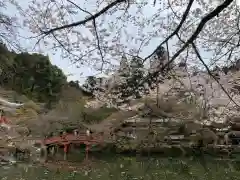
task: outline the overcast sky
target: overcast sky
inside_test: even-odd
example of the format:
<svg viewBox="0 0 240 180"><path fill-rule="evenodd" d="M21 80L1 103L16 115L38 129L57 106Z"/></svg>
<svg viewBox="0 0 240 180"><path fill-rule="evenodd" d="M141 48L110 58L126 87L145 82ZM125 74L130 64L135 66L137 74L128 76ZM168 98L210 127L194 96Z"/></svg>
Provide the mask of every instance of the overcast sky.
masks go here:
<svg viewBox="0 0 240 180"><path fill-rule="evenodd" d="M61 59L60 53L58 52L55 54L51 51L47 49L42 49L43 51L42 52L50 57L51 62L61 68L65 74L71 76L68 76L68 80L78 80L82 83L84 80L86 76L93 75L98 73L92 68L86 66L79 68L78 68L67 59ZM144 50L141 55L145 56L149 54L156 48L155 44L159 44L158 40L154 39L156 40L151 41L150 45L145 49ZM30 53L35 41L33 41L23 38L25 39L21 39L21 45L29 51ZM96 4L94 0L93 0L88 1L87 6L83 0L82 7L84 7L90 11L94 6L93 7L91 3ZM20 31L21 36L28 37L32 36L31 32L26 29L24 29ZM27 8L29 0L17 0L23 9ZM16 12L15 8L11 7L12 8L8 8L6 13L12 16L17 15L17 10ZM145 8L145 13L149 16L150 16L155 13L154 8L151 7L151 11L148 10L148 7ZM131 26L127 29L134 34L135 29ZM76 19L79 20L85 19L80 17L82 19ZM77 2L80 4L81 6L81 3Z"/></svg>
<svg viewBox="0 0 240 180"><path fill-rule="evenodd" d="M76 65L72 65L72 64L69 60L65 59L61 59L59 51L55 54L54 55L52 51L50 51L45 48L46 49L42 49L44 54L49 55L51 62L61 68L66 75L70 75L72 76L68 76L68 80L78 80L82 83L86 76L96 74L97 72L92 69L93 68L85 67L77 68ZM144 57L150 54L157 46L161 41L159 37L155 38L153 38L148 45L143 50L140 55ZM145 16L151 17L156 11L159 5L158 3L154 8L151 1L143 10L144 17ZM90 11L95 8L94 5L96 4L95 0L84 0L80 1L76 1L74 2L78 2L81 7L84 7ZM22 38L21 43L30 52L33 47L34 44L35 43L29 40L23 39ZM27 7L29 0L17 0L19 4L24 8L22 9L27 8ZM137 34L135 29L131 24L127 25L127 29L132 35ZM25 29L20 32L22 36L28 37L31 36L31 33ZM16 15L16 10L13 8L8 8L6 12L10 15ZM133 14L136 9L132 8L131 10ZM76 20L80 20L84 19L84 17L80 17L80 18ZM151 29L146 29L143 31L149 31L153 29ZM110 20L108 19L105 21L107 22Z"/></svg>
<svg viewBox="0 0 240 180"><path fill-rule="evenodd" d="M83 78L83 76L87 76L92 74L94 73L92 69L88 68L89 67L76 68L76 66L72 64L69 60L65 59L61 59L60 54L61 53L58 53L54 54L53 51L47 50L48 49L43 49L42 53L49 56L52 63L52 64L56 65L62 69L65 74L71 76L68 76L68 80L77 80L82 81L86 78ZM24 40L22 37L21 41L21 45L29 51L27 52L31 52L31 50L33 47L35 41L28 40L24 38ZM24 30L20 30L20 35L25 37L29 37L31 36L31 32L30 32L26 29L22 29ZM24 8L27 8L29 0L17 0L20 5ZM7 13L11 15L16 15L16 11L15 8L12 7L7 9ZM80 75L81 71L84 75Z"/></svg>

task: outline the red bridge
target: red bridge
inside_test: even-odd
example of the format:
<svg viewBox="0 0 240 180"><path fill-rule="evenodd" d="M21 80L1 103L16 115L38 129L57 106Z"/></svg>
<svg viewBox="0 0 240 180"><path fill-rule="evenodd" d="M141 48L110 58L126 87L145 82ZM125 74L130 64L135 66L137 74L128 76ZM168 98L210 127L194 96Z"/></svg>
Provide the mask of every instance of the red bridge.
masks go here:
<svg viewBox="0 0 240 180"><path fill-rule="evenodd" d="M86 133L80 133L76 135L74 134L67 134L60 136L56 136L44 139L42 142L43 145L48 148L48 147L59 146L64 146L64 159L66 159L66 154L68 153L69 145L72 144L85 144L86 146L86 158L88 158L88 153L91 145L100 145L104 142L103 135L104 134L93 134L89 136L88 137ZM49 151L45 152L48 153L48 152Z"/></svg>
<svg viewBox="0 0 240 180"><path fill-rule="evenodd" d="M101 144L103 141L103 136L102 134L98 134L89 136L86 135L86 133L81 133L77 135L72 134L68 134L60 136L51 137L43 140L43 144L47 146L56 145L74 144L81 144L96 145Z"/></svg>

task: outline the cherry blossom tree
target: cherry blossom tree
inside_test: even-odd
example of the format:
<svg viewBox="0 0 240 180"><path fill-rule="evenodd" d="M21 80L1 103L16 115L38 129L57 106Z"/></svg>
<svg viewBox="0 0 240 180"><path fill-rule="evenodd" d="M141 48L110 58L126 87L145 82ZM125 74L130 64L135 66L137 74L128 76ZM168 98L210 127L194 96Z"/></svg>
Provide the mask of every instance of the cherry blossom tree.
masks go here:
<svg viewBox="0 0 240 180"><path fill-rule="evenodd" d="M18 6L18 4L13 0L7 0L3 1L0 1L0 43L6 45L11 49L18 50L20 49L20 46L18 38L19 34L18 35L18 30L20 27L20 23L19 25L18 20L15 16L11 16L6 13L9 7L12 6Z"/></svg>
<svg viewBox="0 0 240 180"><path fill-rule="evenodd" d="M96 84L97 86L96 78L93 76L88 76L85 83L83 85L84 88L88 91L92 93L94 92L95 89L96 91Z"/></svg>
<svg viewBox="0 0 240 180"><path fill-rule="evenodd" d="M239 18L240 14L239 7L236 0L155 0L151 1L145 0L119 0L97 1L55 0L34 0L29 4L27 19L25 16L25 23L36 36L39 47L43 46L48 46L56 50L61 50L62 57L70 59L78 65L92 65L98 70L108 70L115 67L123 54L140 57L145 64L153 55L157 53L157 47L164 46L167 50L169 57L169 61L158 70L155 75L166 70L170 63L177 61L186 62L190 61L191 66L202 65L215 80L215 78L210 69L218 65L225 65L237 60L237 54L239 50L240 36ZM144 83L149 78L147 75L140 84ZM223 86L219 86L227 93Z"/></svg>

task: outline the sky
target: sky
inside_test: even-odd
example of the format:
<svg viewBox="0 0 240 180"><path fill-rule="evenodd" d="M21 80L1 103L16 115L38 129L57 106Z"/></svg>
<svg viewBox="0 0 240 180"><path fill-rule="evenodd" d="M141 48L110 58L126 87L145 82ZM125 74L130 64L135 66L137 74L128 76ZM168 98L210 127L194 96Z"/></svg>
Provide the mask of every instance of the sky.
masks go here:
<svg viewBox="0 0 240 180"><path fill-rule="evenodd" d="M44 48L42 52L40 53L42 53L49 56L52 63L52 64L56 65L63 70L63 71L67 76L69 81L72 80L78 80L82 84L86 78L88 76L98 74L100 73L95 70L87 66L83 66L79 68L78 68L67 59L62 59L60 53L61 52L54 53L50 50ZM27 51L31 53L31 50L33 46L35 41L32 41L28 39L20 39L21 44L25 49L26 47ZM140 55L146 56L152 52L156 47L155 43L156 44L160 44L156 41L158 40L153 40L146 50L144 50L143 54ZM11 8L8 8L6 13L10 15L10 16L14 16L17 15L17 10L13 7L9 7ZM29 0L17 0L20 6L24 9L28 7L28 4ZM25 28L26 29L20 30L20 32L21 36L28 37L32 36L30 31L29 31ZM136 30L132 27L128 27L128 31L133 33L134 35L135 31ZM155 13L155 11L147 11L146 14L151 15ZM87 9L92 9L91 5L84 5ZM95 0L90 0L86 2L91 2L91 1L95 2Z"/></svg>
<svg viewBox="0 0 240 180"><path fill-rule="evenodd" d="M46 49L43 49L43 53L49 56L52 64L56 65L62 69L65 74L71 76L68 76L68 80L78 80L82 84L88 75L94 75L99 73L92 68L85 66L78 68L67 59L61 59L61 56L59 52L55 53ZM142 52L140 53L140 57L145 57L152 53L164 38L160 37L155 37L150 40L148 45L144 47ZM139 18L145 18L153 16L157 11L157 9L163 4L157 4L153 7L153 1L143 8L143 15L145 16ZM85 0L86 4L83 0L82 3L75 1L73 2L77 2L83 7L84 7L90 11L95 8L93 4L96 4L96 0ZM127 33L137 38L138 34L137 29L130 23L126 24ZM31 52L32 46L35 43L29 40L23 39L21 44L28 49L28 52ZM134 43L130 41L131 42L126 42L126 38L123 34L121 41L129 47L139 47L141 42ZM149 27L143 29L145 36L148 32L152 32L156 30L160 32L159 27L154 27L149 26ZM29 0L17 0L20 5L23 9L27 7ZM28 37L32 34L25 29L20 32L22 36ZM112 20L112 21L116 21L114 14L105 18L106 23ZM135 15L135 13L138 9L131 5L130 13ZM15 15L16 11L13 7L13 9L8 9L9 15ZM84 19L84 17L75 19L78 21ZM170 42L169 46L172 47L171 42ZM100 10L104 7L99 7ZM168 34L172 33L169 30ZM108 40L111 41L111 39ZM139 1L142 2L144 1ZM160 14L163 15L165 14Z"/></svg>
<svg viewBox="0 0 240 180"><path fill-rule="evenodd" d="M69 81L70 80L79 80L81 84L82 83L83 83L86 77L86 76L93 75L97 74L97 72L92 68L85 66L78 68L67 59L62 59L60 55L60 52L54 53L46 48L42 50L44 54L49 56L52 63L52 64L56 65L63 70L63 71L67 76ZM149 44L140 55L141 57L145 57L150 54L156 48L159 43L159 38L155 38L151 40ZM34 42L29 40L23 39L21 39L21 43L23 47L28 49L28 52L31 52L31 50L34 44ZM144 16L149 16L153 15L156 11L156 7L154 9L151 3L144 10ZM27 37L31 36L31 32L29 31L26 28L20 31L21 36ZM22 9L27 8L29 0L15 0L24 8ZM8 8L6 13L12 16L16 15L16 11L13 7L9 7L11 8ZM95 0L88 0L86 5L85 3L84 5L86 9L91 9L94 7L90 4L95 2ZM136 29L135 29L129 25L128 24L127 28L129 32L133 34L136 33ZM240 4L240 0L236 1ZM214 0L217 1L222 1L220 0ZM109 20L107 19L106 23ZM145 30L148 31L148 29Z"/></svg>
<svg viewBox="0 0 240 180"><path fill-rule="evenodd" d="M68 81L73 80L77 80L81 82L79 83L83 83L86 77L87 76L96 74L97 72L93 69L86 66L79 68L67 59L62 59L60 54L59 52L55 53L52 51L45 49L40 53L43 53L49 56L50 60L52 63L52 64L56 65L63 70L63 72L67 75ZM35 41L33 41L25 39L20 39L21 45L25 48L31 53L31 48L32 50ZM24 30L20 30L20 35L24 37L29 37L31 36L31 32L26 30L27 29L22 29ZM9 7L11 8L8 8L6 13L10 15L10 16L14 16L18 14L16 14L16 9L13 7ZM21 6L23 8L27 8L28 4L28 0L17 0L17 1Z"/></svg>
<svg viewBox="0 0 240 180"><path fill-rule="evenodd" d="M84 67L78 68L74 65L67 59L62 59L60 53L56 53L56 54L49 50L45 49L43 49L42 53L49 56L50 60L52 63L52 64L56 65L63 70L63 72L67 75L68 81L73 80L78 80L82 83L85 79L85 77L94 73L92 69L87 67ZM21 43L21 44L24 48L28 49L28 52L31 52L31 50L33 47L35 41L33 42L29 40L23 39ZM17 0L21 7L26 8L28 5L28 0ZM24 29L25 30L20 30L20 34L25 37L27 37L31 36L31 32ZM8 11L10 15L15 15L14 10L15 9ZM85 75L80 75L83 73Z"/></svg>

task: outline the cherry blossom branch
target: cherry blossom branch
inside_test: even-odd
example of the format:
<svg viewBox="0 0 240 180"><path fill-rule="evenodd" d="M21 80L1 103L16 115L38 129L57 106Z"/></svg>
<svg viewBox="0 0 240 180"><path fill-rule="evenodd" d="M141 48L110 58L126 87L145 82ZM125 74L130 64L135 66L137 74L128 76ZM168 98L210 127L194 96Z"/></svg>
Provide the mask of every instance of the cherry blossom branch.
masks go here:
<svg viewBox="0 0 240 180"><path fill-rule="evenodd" d="M175 35L178 33L186 19L187 19L187 17L193 4L194 0L189 0L188 6L187 7L178 26L177 27L163 42L158 45L158 47L162 46L164 44ZM158 48L156 48L150 55L145 58L145 60L146 60L153 56L156 52Z"/></svg>
<svg viewBox="0 0 240 180"><path fill-rule="evenodd" d="M163 74L165 69L183 52L189 45L191 45L198 36L204 27L206 23L216 16L226 8L234 1L232 0L225 0L222 4L218 6L211 12L204 17L203 18L200 22L196 30L190 38L186 41L181 49L176 53L174 55L170 61L168 61L165 65L164 64L160 70L150 74L145 77L139 82L138 87L142 85L150 79L154 78L152 77L157 77L160 75L158 74ZM171 35L174 33L172 33L169 37L164 40L163 43L159 44L161 45L168 42L170 36L172 37L172 36L176 35L178 36L178 32L173 35ZM152 54L145 58L145 61L148 57L149 58L155 53L152 53ZM187 8L184 14L186 14ZM190 6L189 3L188 6ZM138 86L134 87L137 88L137 87ZM232 99L231 96L230 99Z"/></svg>
<svg viewBox="0 0 240 180"><path fill-rule="evenodd" d="M84 24L97 18L106 12L110 9L118 4L122 3L123 2L128 2L125 0L117 0L111 3L95 14L83 20L71 23L72 24L68 24L54 28L51 29L46 31L42 31L43 34L48 35L56 31L57 31L73 27L81 25L85 25Z"/></svg>
<svg viewBox="0 0 240 180"><path fill-rule="evenodd" d="M224 87L219 81L216 77L216 76L213 75L208 67L208 66L204 61L201 56L195 44L193 43L191 43L192 46L198 58L206 69L209 75L217 82L220 87L232 102L238 107L240 107L234 100L227 91Z"/></svg>
<svg viewBox="0 0 240 180"><path fill-rule="evenodd" d="M94 15L88 11L86 10L85 10L75 3L70 0L67 0L68 2L72 4L79 9L84 12L88 14L92 17L94 29L95 31L97 42L97 46L101 57L102 63L100 70L102 71L104 63L105 63L102 51L100 45L100 41L97 29L96 20L96 18L94 18Z"/></svg>
<svg viewBox="0 0 240 180"><path fill-rule="evenodd" d="M215 75L213 75L213 74L210 70L208 66L204 61L199 52L195 44L196 43L191 43L192 46L198 58L201 62L207 71L210 76L214 79L223 91L228 97L230 100L231 101L237 106L240 107L236 102L236 101L233 100L233 96L232 98L230 95L224 87L219 81ZM178 39L183 43L185 43L184 40L182 40L180 36L177 34Z"/></svg>
<svg viewBox="0 0 240 180"><path fill-rule="evenodd" d="M214 79L223 91L228 97L230 99L230 103L231 101L238 107L240 107L236 102L236 101L233 100L233 96L232 98L230 95L224 87L219 81L216 77L217 76L213 75L208 66L204 61L199 52L195 44L193 43L191 44L198 58L201 62L207 71L210 76ZM183 43L185 43L178 34L177 35L178 39Z"/></svg>
<svg viewBox="0 0 240 180"><path fill-rule="evenodd" d="M204 17L203 18L200 22L197 28L190 38L189 38L179 51L176 52L173 56L161 69L161 71L164 71L169 65L170 64L185 50L188 46L194 42L194 41L198 36L203 29L206 23L215 17L219 15L220 11L221 12L231 4L234 0L225 0L222 4L218 6L211 12ZM151 57L152 56L148 56L147 58ZM156 51L155 49L154 53ZM169 39L168 37L167 39Z"/></svg>

